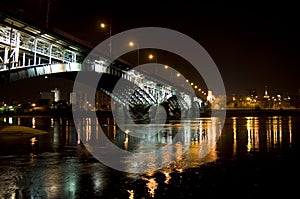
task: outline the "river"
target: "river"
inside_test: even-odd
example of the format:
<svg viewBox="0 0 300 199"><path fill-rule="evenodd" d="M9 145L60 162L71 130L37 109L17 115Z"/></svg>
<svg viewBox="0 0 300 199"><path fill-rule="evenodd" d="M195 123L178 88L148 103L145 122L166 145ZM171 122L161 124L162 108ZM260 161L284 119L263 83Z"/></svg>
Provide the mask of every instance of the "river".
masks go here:
<svg viewBox="0 0 300 199"><path fill-rule="evenodd" d="M140 136L132 136L129 132L135 129L128 127L128 132L124 132L117 126L112 124L100 126L91 118L83 118L80 122L80 127L76 129L72 120L67 118L57 118L42 116L34 116L20 117L0 117L1 122L16 125L21 125L43 130L49 133L28 138L18 137L10 138L0 135L0 198L144 198L201 198L205 197L214 198L258 198L263 196L268 198L281 196L288 198L297 193L295 178L299 173L299 164L297 160L299 153L300 116L227 117L223 127L217 122L217 118L200 118L181 122L175 121L165 125L159 125L160 132L152 135L148 132L156 131L158 126L149 127L149 131ZM158 163L151 156L140 162L131 159L127 160L128 172L112 168L95 157L89 147L93 147L93 143L101 138L100 134L104 132L108 139L122 150L134 153L146 152L173 145L172 141L178 131L182 132L182 143L178 148L175 142L175 153L181 150L181 154L177 156L175 161L155 171L148 171L144 173L131 172L135 168L142 168L144 160L148 165L154 160L153 164ZM166 154L162 154L161 159L165 160L169 158ZM204 129L207 134L201 134Z"/></svg>

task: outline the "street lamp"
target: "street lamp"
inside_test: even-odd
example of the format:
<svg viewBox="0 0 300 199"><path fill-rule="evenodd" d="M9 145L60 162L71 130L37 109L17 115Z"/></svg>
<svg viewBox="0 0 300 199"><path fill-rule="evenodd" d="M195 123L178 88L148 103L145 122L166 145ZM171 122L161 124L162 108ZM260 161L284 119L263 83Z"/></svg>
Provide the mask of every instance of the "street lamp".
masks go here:
<svg viewBox="0 0 300 199"><path fill-rule="evenodd" d="M157 56L152 55L154 54L149 54L148 57L149 60L151 60L155 59L155 63L157 64ZM155 69L156 76L158 73L158 67L156 64Z"/></svg>
<svg viewBox="0 0 300 199"><path fill-rule="evenodd" d="M106 29L106 27L109 27L109 53L111 57L112 51L112 38L111 40L112 33L112 25L104 24L106 23L101 23L100 26L102 29Z"/></svg>
<svg viewBox="0 0 300 199"><path fill-rule="evenodd" d="M168 66L169 65L164 65L164 68L168 71L170 71L169 80L171 83L173 79L172 75L173 77L173 68ZM168 72L167 71L167 73L168 73Z"/></svg>
<svg viewBox="0 0 300 199"><path fill-rule="evenodd" d="M135 47L133 46L137 45L137 64L139 67L139 46L137 44L132 41L131 41L127 44L131 47Z"/></svg>
<svg viewBox="0 0 300 199"><path fill-rule="evenodd" d="M153 61L154 57L157 63L157 57L152 54L149 54L148 57L151 61L152 59Z"/></svg>

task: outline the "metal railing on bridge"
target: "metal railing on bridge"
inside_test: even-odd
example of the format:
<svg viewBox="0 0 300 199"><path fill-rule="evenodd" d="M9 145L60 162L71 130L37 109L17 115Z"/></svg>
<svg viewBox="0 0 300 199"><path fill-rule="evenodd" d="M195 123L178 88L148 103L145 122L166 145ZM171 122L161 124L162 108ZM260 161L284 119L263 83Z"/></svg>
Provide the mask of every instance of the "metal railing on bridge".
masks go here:
<svg viewBox="0 0 300 199"><path fill-rule="evenodd" d="M4 15L0 13L0 72L1 80L12 81L57 73L84 71L92 71L100 73L106 73L123 78L136 85L137 89L135 93L137 99L126 99L125 95L123 101L133 100L132 103L140 103L159 104L174 95L179 86L175 88L163 80L146 74L133 69L128 65L118 61L111 62L106 58L100 56L88 64L82 64L84 59L91 49L61 36L32 26L20 21ZM183 99L185 94L190 94L191 90L187 90L183 87L180 91ZM181 99L181 104L187 108L190 106L189 102L185 102ZM120 94L120 100L122 98Z"/></svg>

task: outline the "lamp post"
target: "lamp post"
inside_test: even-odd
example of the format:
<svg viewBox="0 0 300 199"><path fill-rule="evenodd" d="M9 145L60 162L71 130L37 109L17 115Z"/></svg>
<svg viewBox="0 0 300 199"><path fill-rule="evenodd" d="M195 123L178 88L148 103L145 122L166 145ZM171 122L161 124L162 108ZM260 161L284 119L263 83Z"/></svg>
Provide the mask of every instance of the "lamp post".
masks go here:
<svg viewBox="0 0 300 199"><path fill-rule="evenodd" d="M131 41L127 44L131 47L135 47L133 46L137 45L137 64L139 67L139 56L140 58L139 51L139 46L135 43L132 41Z"/></svg>
<svg viewBox="0 0 300 199"><path fill-rule="evenodd" d="M112 32L112 25L104 24L106 23L101 23L100 26L102 29L106 29L107 26L109 29L109 54L111 58L112 52L112 38L111 40Z"/></svg>

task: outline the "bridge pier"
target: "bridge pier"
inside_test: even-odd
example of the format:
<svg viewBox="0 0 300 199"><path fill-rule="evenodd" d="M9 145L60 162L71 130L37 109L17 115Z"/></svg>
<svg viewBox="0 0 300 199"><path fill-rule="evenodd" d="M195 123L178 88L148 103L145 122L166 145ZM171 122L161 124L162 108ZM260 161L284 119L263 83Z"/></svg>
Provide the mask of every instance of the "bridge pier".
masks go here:
<svg viewBox="0 0 300 199"><path fill-rule="evenodd" d="M187 112L187 118L199 118L200 116L200 108L197 103L193 102L191 105L191 107Z"/></svg>

